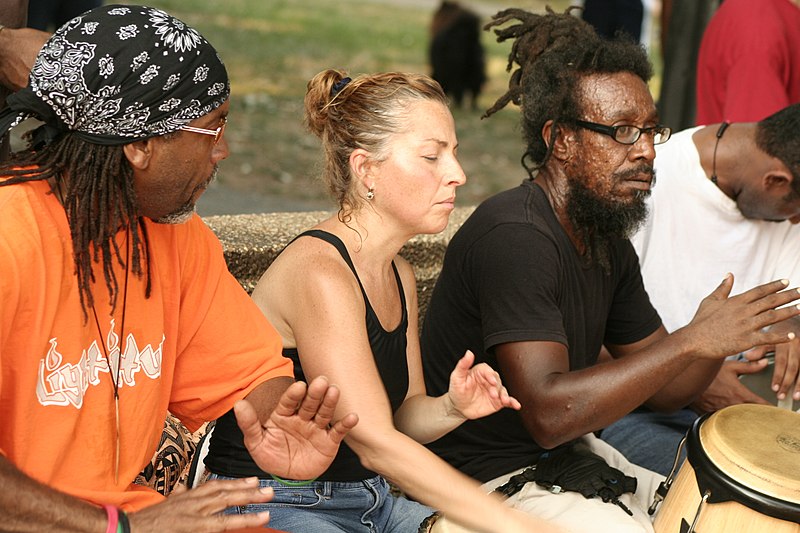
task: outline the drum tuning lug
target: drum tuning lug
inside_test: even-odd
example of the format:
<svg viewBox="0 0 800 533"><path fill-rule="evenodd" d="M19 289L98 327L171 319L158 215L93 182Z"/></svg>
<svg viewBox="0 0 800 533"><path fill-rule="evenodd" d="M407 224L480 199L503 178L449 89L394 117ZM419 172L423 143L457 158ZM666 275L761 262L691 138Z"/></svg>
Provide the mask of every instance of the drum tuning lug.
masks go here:
<svg viewBox="0 0 800 533"><path fill-rule="evenodd" d="M652 516L660 504L664 499L670 487L668 486L666 481L660 483L654 495L654 498L652 503L648 510L648 514Z"/></svg>

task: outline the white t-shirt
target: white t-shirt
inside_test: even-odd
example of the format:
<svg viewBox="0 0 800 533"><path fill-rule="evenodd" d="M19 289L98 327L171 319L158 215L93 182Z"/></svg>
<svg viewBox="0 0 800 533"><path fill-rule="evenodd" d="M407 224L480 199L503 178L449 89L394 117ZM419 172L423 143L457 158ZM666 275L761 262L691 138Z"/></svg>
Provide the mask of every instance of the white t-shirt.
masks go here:
<svg viewBox="0 0 800 533"><path fill-rule="evenodd" d="M732 200L707 178L701 166L698 152L691 135L700 128L692 128L676 134L666 143L658 146L655 162L657 182L648 201L650 211L646 223L631 240L639 256L645 287L666 328L670 332L687 324L693 317L702 299L718 286L727 272L734 273L734 286L731 294L737 294L763 283L782 278L790 279L790 286L800 286L800 225L746 219Z"/></svg>

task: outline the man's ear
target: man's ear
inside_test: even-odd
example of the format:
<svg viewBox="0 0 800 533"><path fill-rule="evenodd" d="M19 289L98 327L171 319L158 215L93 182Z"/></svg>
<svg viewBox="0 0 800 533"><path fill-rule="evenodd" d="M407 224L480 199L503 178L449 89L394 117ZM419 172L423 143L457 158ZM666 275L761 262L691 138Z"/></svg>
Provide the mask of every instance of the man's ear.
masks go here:
<svg viewBox="0 0 800 533"><path fill-rule="evenodd" d="M765 191L770 194L775 194L781 196L785 196L793 192L792 184L794 180L794 176L790 172L782 170L770 170L763 175L761 179L761 183Z"/></svg>
<svg viewBox="0 0 800 533"><path fill-rule="evenodd" d="M126 144L123 147L123 151L126 157L133 169L143 170L147 169L152 159L155 146L155 142L154 138L145 139Z"/></svg>
<svg viewBox="0 0 800 533"><path fill-rule="evenodd" d="M545 142L549 148L552 142L552 155L558 160L564 162L569 160L572 156L572 150L574 149L575 133L561 125L556 124L553 120L548 120L544 125L542 129L542 135Z"/></svg>

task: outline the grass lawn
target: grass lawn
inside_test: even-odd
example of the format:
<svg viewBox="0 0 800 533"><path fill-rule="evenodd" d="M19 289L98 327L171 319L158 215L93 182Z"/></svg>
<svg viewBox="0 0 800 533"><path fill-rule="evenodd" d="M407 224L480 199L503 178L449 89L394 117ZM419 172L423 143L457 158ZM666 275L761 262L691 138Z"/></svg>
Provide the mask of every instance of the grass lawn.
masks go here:
<svg viewBox="0 0 800 533"><path fill-rule="evenodd" d="M440 0L146 0L146 4L166 10L200 30L215 45L229 70L233 88L229 126L226 132L232 155L220 167L219 182L241 192L282 197L286 202L285 210L291 210L294 199L322 208L330 208L323 185L318 181L320 150L317 138L304 131L302 103L307 81L318 72L329 67L342 68L354 74L390 70L429 72L426 57L429 21ZM480 101L480 111L454 110L461 162L469 181L459 189L458 205L472 205L492 194L521 182L525 174L519 163L523 148L519 133L517 109L513 106L483 121L479 117L507 87L506 60L510 43L497 44L487 31L483 41L487 52L489 80ZM510 5L506 2L493 0L461 3L475 7L487 22L491 13ZM527 0L516 4L533 12L543 12L545 2ZM547 1L557 12L566 8L570 0Z"/></svg>

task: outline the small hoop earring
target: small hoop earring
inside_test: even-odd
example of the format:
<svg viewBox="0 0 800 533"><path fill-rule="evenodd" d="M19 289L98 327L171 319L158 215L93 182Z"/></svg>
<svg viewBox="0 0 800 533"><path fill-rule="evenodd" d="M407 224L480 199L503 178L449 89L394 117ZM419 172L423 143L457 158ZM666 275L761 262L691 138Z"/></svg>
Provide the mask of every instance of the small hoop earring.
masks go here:
<svg viewBox="0 0 800 533"><path fill-rule="evenodd" d="M373 188L370 188L366 194L366 198L370 201L373 200L375 196Z"/></svg>

